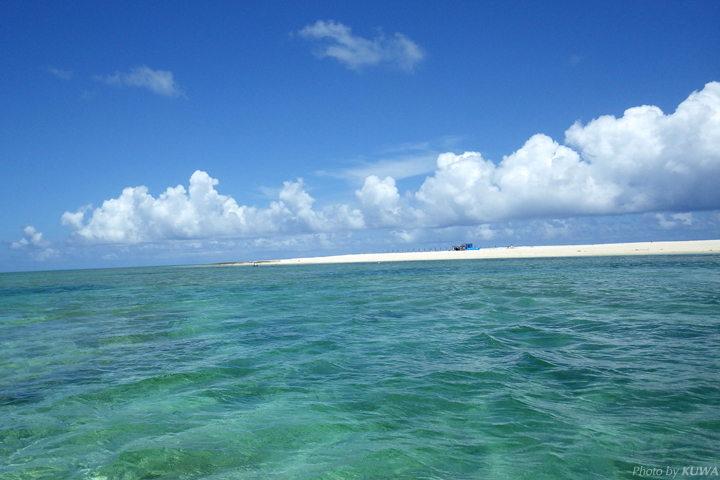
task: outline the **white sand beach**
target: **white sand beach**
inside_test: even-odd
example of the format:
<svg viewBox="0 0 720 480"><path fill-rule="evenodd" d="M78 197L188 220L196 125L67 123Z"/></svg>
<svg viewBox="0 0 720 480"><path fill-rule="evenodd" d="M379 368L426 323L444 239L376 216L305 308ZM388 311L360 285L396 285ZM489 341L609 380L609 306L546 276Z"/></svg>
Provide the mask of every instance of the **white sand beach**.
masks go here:
<svg viewBox="0 0 720 480"><path fill-rule="evenodd" d="M256 263L264 265L293 265L335 263L388 262L469 259L528 258L557 257L600 256L648 255L699 254L720 254L720 240L649 242L582 245L537 246L527 246L492 248L482 248L478 250L452 251L423 251L392 253L378 253L358 254L260 261ZM251 265L257 262L231 262L213 265L229 266L236 265Z"/></svg>

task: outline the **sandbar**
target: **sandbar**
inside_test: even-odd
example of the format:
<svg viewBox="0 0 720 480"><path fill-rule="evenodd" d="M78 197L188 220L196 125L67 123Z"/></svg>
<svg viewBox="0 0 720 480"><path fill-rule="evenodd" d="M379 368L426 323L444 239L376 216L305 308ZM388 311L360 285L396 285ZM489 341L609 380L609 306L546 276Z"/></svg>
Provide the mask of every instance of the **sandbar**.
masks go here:
<svg viewBox="0 0 720 480"><path fill-rule="evenodd" d="M651 255L701 254L720 254L720 240L701 240L699 241L672 241L579 245L535 246L512 246L460 251L414 251L390 253L375 253L342 255L242 262L234 262L211 264L215 266L268 265L291 265L345 263L415 261L448 260L527 258L602 256Z"/></svg>

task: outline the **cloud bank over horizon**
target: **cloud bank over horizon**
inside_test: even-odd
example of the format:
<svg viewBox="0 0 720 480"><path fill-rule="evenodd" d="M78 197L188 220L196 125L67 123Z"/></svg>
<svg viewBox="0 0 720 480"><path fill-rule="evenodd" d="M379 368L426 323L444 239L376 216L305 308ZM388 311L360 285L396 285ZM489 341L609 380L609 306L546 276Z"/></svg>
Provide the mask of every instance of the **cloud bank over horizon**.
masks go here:
<svg viewBox="0 0 720 480"><path fill-rule="evenodd" d="M286 181L279 193L279 199L265 208L250 206L239 206L232 197L220 194L214 187L219 181L210 177L206 172L196 171L191 177L188 191L181 185L169 188L155 199L144 186L124 189L120 197L105 201L101 207L93 210L88 221L84 224L84 217L90 206L83 207L76 212L64 212L61 223L72 230L75 238L89 243L133 244L169 240L182 240L224 237L228 238L280 234L298 234L360 228L364 226L361 213L346 206L330 207L321 211L313 210L314 199L304 191L302 178L296 182Z"/></svg>
<svg viewBox="0 0 720 480"><path fill-rule="evenodd" d="M92 210L88 206L62 215L62 224L72 231L72 240L87 244L127 244L217 238L245 238L380 229L434 229L458 226L479 226L514 221L637 213L676 212L682 215L658 218L663 225L688 224L687 212L720 209L720 92L720 82L711 82L681 103L673 114L665 114L656 106L641 106L627 109L622 117L602 116L583 126L579 121L566 130L564 145L541 133L533 136L520 148L496 164L476 152L439 154L434 173L414 192L401 196L393 176L367 175L361 189L355 189L353 202L314 208L316 200L307 193L302 179L285 182L277 199L265 207L240 205L230 196L217 192L218 180L199 170L193 174L187 191L182 185L169 188L155 199L144 186L124 189L121 195Z"/></svg>

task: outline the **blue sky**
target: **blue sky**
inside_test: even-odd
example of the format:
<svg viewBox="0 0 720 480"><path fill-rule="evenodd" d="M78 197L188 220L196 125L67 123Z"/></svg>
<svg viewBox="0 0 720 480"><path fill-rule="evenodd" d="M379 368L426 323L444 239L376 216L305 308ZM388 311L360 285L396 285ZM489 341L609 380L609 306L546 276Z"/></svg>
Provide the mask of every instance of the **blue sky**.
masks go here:
<svg viewBox="0 0 720 480"><path fill-rule="evenodd" d="M443 248L464 241L486 246L720 238L720 135L720 3L714 1L476 2L40 2L0 2L0 171L1 178L0 271L197 263L406 249Z"/></svg>

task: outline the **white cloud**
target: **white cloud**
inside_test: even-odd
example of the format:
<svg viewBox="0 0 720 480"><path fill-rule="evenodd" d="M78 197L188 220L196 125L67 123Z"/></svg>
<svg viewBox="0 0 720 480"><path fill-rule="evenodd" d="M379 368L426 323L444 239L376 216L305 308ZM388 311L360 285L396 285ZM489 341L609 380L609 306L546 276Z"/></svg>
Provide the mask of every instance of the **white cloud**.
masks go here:
<svg viewBox="0 0 720 480"><path fill-rule="evenodd" d="M326 41L324 46L315 52L318 57L333 57L351 69L357 69L382 63L390 64L410 73L424 57L424 53L422 49L403 34L397 33L389 39L382 35L370 40L352 34L351 28L339 22L318 20L314 25L307 25L297 33L303 37L322 41Z"/></svg>
<svg viewBox="0 0 720 480"><path fill-rule="evenodd" d="M593 175L617 186L621 190L615 200L616 209L623 211L689 210L715 208L720 202L720 191L717 187L720 176L720 82L711 82L702 91L692 93L671 115L664 115L658 107L644 106L628 109L620 120L610 116L599 117L584 127L577 122L566 133L566 142L580 151L584 159L592 164Z"/></svg>
<svg viewBox="0 0 720 480"><path fill-rule="evenodd" d="M239 206L232 197L220 194L214 188L219 182L203 171L196 171L191 177L188 191L181 185L169 188L155 199L144 186L124 189L118 198L105 201L101 207L95 209L85 224L86 206L74 213L66 211L62 218L62 223L71 229L75 238L91 243L134 244L179 239L184 240L223 237L257 236L271 234L317 232L362 228L364 224L362 214L344 205L333 206L323 211L312 210L314 199L304 191L302 179L295 182L286 181L279 193L279 201L274 201L266 208Z"/></svg>
<svg viewBox="0 0 720 480"><path fill-rule="evenodd" d="M363 204L391 211L396 209L400 197L393 178L388 176L381 181L378 176L371 175L366 178L364 186L361 190L356 191L356 194Z"/></svg>
<svg viewBox="0 0 720 480"><path fill-rule="evenodd" d="M589 165L581 160L577 153L542 134L530 138L523 147L496 165L475 152L467 152L461 155L447 153L439 156L435 176L427 178L416 194L427 225L444 226L455 224L472 224L502 221L552 215L577 215L610 213L613 199L616 194L616 187L609 183L599 182L592 177Z"/></svg>
<svg viewBox="0 0 720 480"><path fill-rule="evenodd" d="M521 149L506 157L497 165L474 152L458 155L447 153L439 156L435 174L427 179L415 195L427 226L497 222L528 218L686 210L712 209L720 207L720 119L720 83L713 82L683 101L674 114L664 115L658 107L645 106L628 109L622 117L605 116L592 121L586 127L577 122L566 133L566 147L541 134L531 137Z"/></svg>
<svg viewBox="0 0 720 480"><path fill-rule="evenodd" d="M37 232L33 226L26 226L24 229L24 236L21 240L17 242L13 242L11 245L12 248L19 249L31 247L45 247L49 245L49 242L45 241L41 232Z"/></svg>
<svg viewBox="0 0 720 480"><path fill-rule="evenodd" d="M93 207L90 205L82 206L76 213L66 212L61 216L61 224L75 230L81 229L83 225L83 220L85 212L91 209Z"/></svg>
<svg viewBox="0 0 720 480"><path fill-rule="evenodd" d="M24 229L24 236L20 241L11 243L11 248L28 252L34 259L39 261L54 257L58 254L57 250L50 248L51 244L49 241L44 240L42 233L37 231L33 226L28 225Z"/></svg>
<svg viewBox="0 0 720 480"><path fill-rule="evenodd" d="M374 226L396 226L401 223L400 210L400 197L393 178L388 176L381 180L375 174L367 177L361 190L356 190L355 194L364 207L364 218Z"/></svg>
<svg viewBox="0 0 720 480"><path fill-rule="evenodd" d="M107 84L119 87L125 86L129 86L146 88L155 93L161 95L175 97L183 95L183 92L175 81L172 72L161 70L153 70L144 65L132 68L129 73L122 73L118 72L114 75L102 77L98 75L94 78Z"/></svg>

